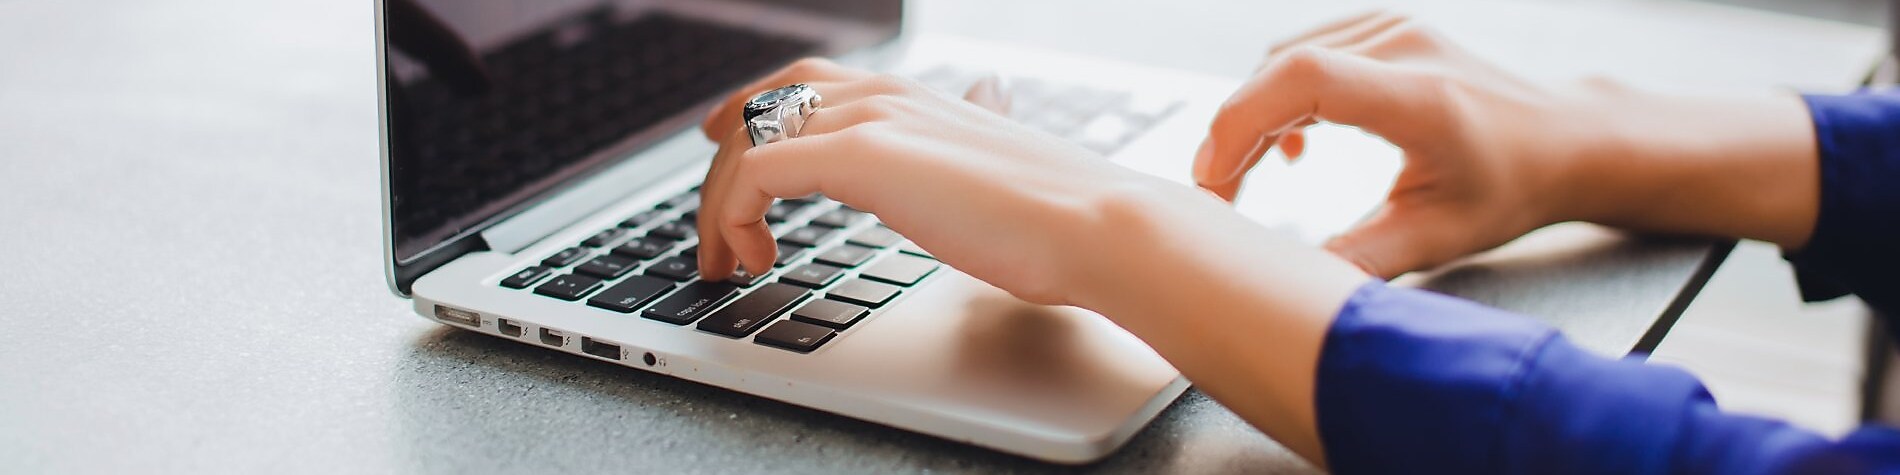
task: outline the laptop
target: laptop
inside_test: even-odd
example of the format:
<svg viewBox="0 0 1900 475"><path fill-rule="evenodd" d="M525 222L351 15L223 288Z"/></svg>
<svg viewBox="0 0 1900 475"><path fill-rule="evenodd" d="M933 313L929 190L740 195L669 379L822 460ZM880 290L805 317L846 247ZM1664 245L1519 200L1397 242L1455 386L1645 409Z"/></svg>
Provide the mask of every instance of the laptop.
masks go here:
<svg viewBox="0 0 1900 475"><path fill-rule="evenodd" d="M695 128L706 112L738 87L804 56L825 56L853 65L906 75L953 93L995 71L1011 77L1009 115L1035 128L1076 141L1117 163L1187 182L1189 159L1216 107L1235 84L1221 79L964 39L912 36L902 0L382 0L376 3L386 269L390 287L423 317L448 326L1045 461L1086 464L1118 449L1183 392L1189 383L1151 348L1107 320L1083 309L1030 305L936 260L872 216L819 196L779 201L768 214L781 256L771 273L712 282L698 280L694 255L697 190L716 147Z"/></svg>

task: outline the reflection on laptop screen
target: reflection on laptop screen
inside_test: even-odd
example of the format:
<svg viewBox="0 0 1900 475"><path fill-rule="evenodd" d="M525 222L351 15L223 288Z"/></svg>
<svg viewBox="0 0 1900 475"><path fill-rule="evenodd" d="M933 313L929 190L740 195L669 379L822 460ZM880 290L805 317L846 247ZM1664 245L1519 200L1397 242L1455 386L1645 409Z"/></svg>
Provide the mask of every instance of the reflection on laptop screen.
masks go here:
<svg viewBox="0 0 1900 475"><path fill-rule="evenodd" d="M565 180L624 156L695 119L704 103L800 56L838 54L884 41L897 33L901 0L621 0L385 0L384 13L391 216L397 261L404 261L509 213Z"/></svg>

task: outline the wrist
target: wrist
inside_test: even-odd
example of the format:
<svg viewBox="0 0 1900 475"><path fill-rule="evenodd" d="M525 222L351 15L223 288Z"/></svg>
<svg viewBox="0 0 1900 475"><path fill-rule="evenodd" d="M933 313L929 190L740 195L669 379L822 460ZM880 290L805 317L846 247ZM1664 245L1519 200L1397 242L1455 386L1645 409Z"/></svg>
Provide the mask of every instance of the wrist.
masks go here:
<svg viewBox="0 0 1900 475"><path fill-rule="evenodd" d="M1247 219L1214 196L1183 186L1154 180L1120 189L1089 205L1097 227L1085 233L1093 238L1076 247L1083 259L1070 277L1077 285L1071 304L1096 311L1148 344L1198 386L1275 439L1317 464L1324 460L1318 441L1312 397L1320 349L1332 322L1348 297L1371 278L1338 257Z"/></svg>
<svg viewBox="0 0 1900 475"><path fill-rule="evenodd" d="M1570 114L1583 119L1574 155L1565 159L1563 185L1555 189L1563 197L1553 215L1560 220L1579 220L1640 231L1694 234L1767 240L1788 247L1800 247L1811 230L1819 199L1818 162L1812 123L1804 103L1793 94L1711 97L1695 97L1648 93L1596 80L1571 97Z"/></svg>
<svg viewBox="0 0 1900 475"><path fill-rule="evenodd" d="M1554 198L1549 205L1548 222L1583 221L1604 224L1624 221L1651 192L1653 177L1668 174L1656 168L1668 165L1668 161L1648 157L1666 146L1654 132L1630 125L1637 122L1620 116L1632 112L1628 105L1643 103L1642 93L1618 83L1604 79L1589 79L1578 82L1560 93L1559 107L1550 115L1568 120L1562 129L1565 139L1560 141L1547 195Z"/></svg>
<svg viewBox="0 0 1900 475"><path fill-rule="evenodd" d="M1128 267L1135 256L1153 252L1154 234L1164 227L1160 222L1170 197L1145 177L1134 177L1115 184L1101 187L1100 193L1075 203L1074 216L1082 216L1083 220L1063 229L1068 235L1059 241L1073 244L1062 247L1063 258L1060 267L1069 272L1057 280L1074 283L1066 298L1071 304L1107 315L1129 297L1121 290L1137 283L1129 282L1141 271Z"/></svg>

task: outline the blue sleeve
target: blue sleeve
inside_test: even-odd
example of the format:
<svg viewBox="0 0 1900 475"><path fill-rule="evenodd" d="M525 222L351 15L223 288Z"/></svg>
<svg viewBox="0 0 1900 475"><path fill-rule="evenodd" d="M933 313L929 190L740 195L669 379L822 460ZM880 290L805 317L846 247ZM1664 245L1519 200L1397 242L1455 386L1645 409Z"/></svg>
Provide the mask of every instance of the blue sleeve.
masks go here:
<svg viewBox="0 0 1900 475"><path fill-rule="evenodd" d="M1336 473L1723 473L1900 473L1900 431L1871 424L1836 442L1772 420L1720 413L1709 394L1693 377L1678 369L1596 356L1574 346L1551 328L1519 316L1466 301L1417 290L1389 287L1375 280L1360 288L1344 306L1326 337L1317 374L1317 418L1328 464Z"/></svg>
<svg viewBox="0 0 1900 475"><path fill-rule="evenodd" d="M1821 198L1816 226L1804 250L1787 255L1800 277L1804 297L1814 300L1852 293L1889 316L1900 314L1900 280L1894 274L1900 263L1900 205L1900 93L1865 91L1848 95L1805 95L1814 124L1820 159Z"/></svg>

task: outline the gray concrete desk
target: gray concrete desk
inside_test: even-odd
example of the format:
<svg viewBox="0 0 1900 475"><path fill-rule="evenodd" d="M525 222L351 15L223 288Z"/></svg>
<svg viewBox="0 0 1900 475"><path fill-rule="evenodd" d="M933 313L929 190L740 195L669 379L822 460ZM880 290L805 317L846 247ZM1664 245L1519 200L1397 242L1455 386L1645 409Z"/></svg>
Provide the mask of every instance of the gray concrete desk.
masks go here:
<svg viewBox="0 0 1900 475"><path fill-rule="evenodd" d="M382 288L380 268L373 86L368 2L291 1L77 2L17 0L0 4L0 154L0 264L0 471L23 473L239 471L342 472L760 472L1064 471L1069 470L805 409L444 328L418 319ZM1427 279L1427 285L1547 318L1595 349L1622 353L1684 301L1722 252L1708 241L1627 238L1591 228L1561 229ZM1076 38L1107 31L1155 31L1148 41L1105 39L1094 52L1228 74L1244 73L1268 39L1360 4L1274 12L1266 6L1205 1L1140 3L1087 2L1099 17L1088 24L1064 20L1080 3L987 1L926 3L918 11L924 28L1077 49ZM1210 400L1191 391L1122 451L1089 469L1111 472L1308 470L1300 461ZM1689 31L1728 23L1770 23L1812 54L1769 51L1788 71L1739 68L1722 79L1740 85L1839 86L1879 39L1870 31L1655 2L1612 2L1564 15L1659 25L1647 15L1613 16L1619 8L1678 9L1707 16ZM1471 1L1413 6L1429 19L1460 17L1459 35L1520 34L1516 20L1469 16ZM1637 47L1625 38L1549 53L1611 63ZM1478 48L1514 64L1539 43L1499 42ZM1692 54L1714 46L1687 40L1649 48L1652 55ZM1156 39L1189 19L1217 27L1179 30L1199 38ZM1540 30L1545 46L1578 43L1548 36L1580 32L1574 26ZM1690 76L1679 66L1649 73L1657 83ZM1532 7L1487 5L1518 16ZM1552 66L1538 75L1583 72ZM998 11L1021 16L991 22Z"/></svg>

